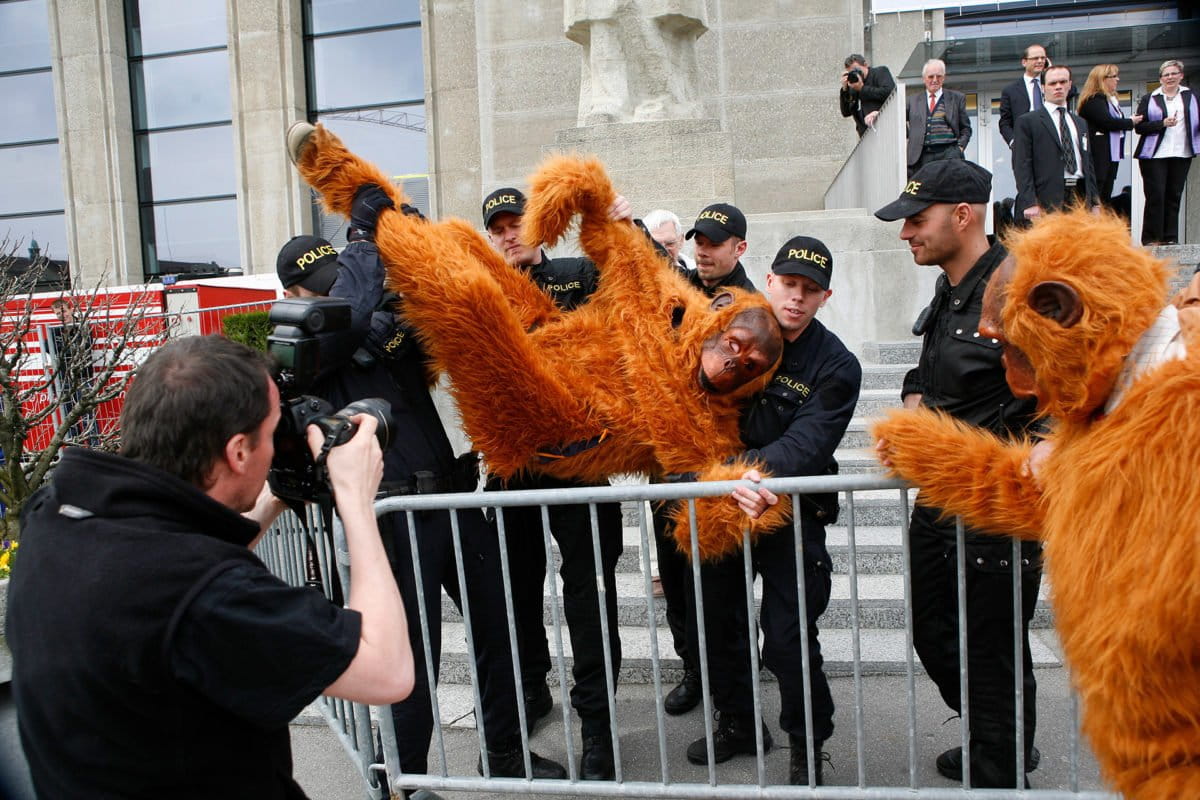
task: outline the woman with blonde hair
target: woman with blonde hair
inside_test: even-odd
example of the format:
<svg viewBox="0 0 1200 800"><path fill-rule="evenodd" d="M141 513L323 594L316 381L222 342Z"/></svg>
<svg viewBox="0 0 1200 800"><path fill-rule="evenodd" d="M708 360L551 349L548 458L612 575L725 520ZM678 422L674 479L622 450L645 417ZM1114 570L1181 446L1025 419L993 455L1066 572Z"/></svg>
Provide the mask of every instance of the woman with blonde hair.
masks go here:
<svg viewBox="0 0 1200 800"><path fill-rule="evenodd" d="M1093 160L1097 187L1102 203L1112 208L1112 191L1120 162L1124 155L1125 131L1131 130L1142 118L1139 114L1127 119L1122 112L1117 94L1117 86L1119 82L1119 67L1114 64L1099 64L1091 70L1079 98L1077 112L1087 123L1090 136L1090 148Z"/></svg>

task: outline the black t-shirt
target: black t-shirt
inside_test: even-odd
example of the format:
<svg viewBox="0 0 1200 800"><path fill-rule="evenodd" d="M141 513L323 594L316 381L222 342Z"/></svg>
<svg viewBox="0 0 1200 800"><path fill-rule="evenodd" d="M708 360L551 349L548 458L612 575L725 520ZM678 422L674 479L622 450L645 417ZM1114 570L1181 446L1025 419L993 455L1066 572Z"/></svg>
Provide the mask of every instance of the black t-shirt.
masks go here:
<svg viewBox="0 0 1200 800"><path fill-rule="evenodd" d="M362 616L355 610L337 608L313 588L289 586L254 564L232 566L212 579L185 610L168 656L179 681L190 686L217 706L265 729L286 725L345 671L358 651Z"/></svg>

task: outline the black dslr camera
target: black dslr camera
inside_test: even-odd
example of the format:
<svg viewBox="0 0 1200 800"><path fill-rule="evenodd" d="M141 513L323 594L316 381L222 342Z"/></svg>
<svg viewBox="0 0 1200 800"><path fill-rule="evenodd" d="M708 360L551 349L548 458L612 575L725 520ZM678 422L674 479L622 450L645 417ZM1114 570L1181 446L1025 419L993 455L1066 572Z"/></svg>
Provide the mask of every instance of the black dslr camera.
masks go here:
<svg viewBox="0 0 1200 800"><path fill-rule="evenodd" d="M861 70L857 68L854 68L847 71L847 82L852 85L859 84L863 81L863 74Z"/></svg>
<svg viewBox="0 0 1200 800"><path fill-rule="evenodd" d="M390 403L380 398L359 399L337 413L326 400L303 392L310 388L320 370L318 333L349 329L351 314L349 302L338 298L315 297L311 298L286 298L273 303L268 320L275 326L268 338L268 351L279 368L275 380L281 396L281 418L274 435L275 452L268 479L272 492L281 499L293 504L331 498L331 489L322 458L314 459L307 444L306 430L309 425L317 425L325 436L324 452L353 438L358 427L349 417L358 414L369 414L378 421L376 433L383 451L390 445L393 426Z"/></svg>

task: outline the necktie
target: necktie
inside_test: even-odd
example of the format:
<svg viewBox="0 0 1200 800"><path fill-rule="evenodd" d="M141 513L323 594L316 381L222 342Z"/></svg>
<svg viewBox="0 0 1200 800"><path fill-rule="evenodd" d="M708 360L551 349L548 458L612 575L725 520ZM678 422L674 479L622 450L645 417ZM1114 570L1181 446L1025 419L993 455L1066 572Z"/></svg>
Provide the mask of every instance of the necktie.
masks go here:
<svg viewBox="0 0 1200 800"><path fill-rule="evenodd" d="M1064 172L1073 176L1077 168L1074 145L1071 134L1066 122L1066 113L1065 108L1059 107L1057 111L1059 115L1059 127L1060 135L1063 151Z"/></svg>
<svg viewBox="0 0 1200 800"><path fill-rule="evenodd" d="M1042 92L1039 80L1035 79L1032 81L1033 91L1033 105L1032 110L1040 110L1044 105Z"/></svg>
<svg viewBox="0 0 1200 800"><path fill-rule="evenodd" d="M935 110L937 101L936 100L936 95L932 94L930 96L929 110L930 114L933 114Z"/></svg>

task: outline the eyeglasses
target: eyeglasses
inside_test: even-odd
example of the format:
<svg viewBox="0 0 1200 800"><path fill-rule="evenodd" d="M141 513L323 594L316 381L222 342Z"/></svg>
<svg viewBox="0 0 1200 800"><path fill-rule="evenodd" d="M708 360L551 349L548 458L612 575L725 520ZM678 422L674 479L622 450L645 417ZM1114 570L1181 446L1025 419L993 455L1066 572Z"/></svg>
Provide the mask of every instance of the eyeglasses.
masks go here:
<svg viewBox="0 0 1200 800"><path fill-rule="evenodd" d="M1160 73L1160 78L1168 78L1181 77L1183 72L1168 72L1166 73Z"/></svg>
<svg viewBox="0 0 1200 800"><path fill-rule="evenodd" d="M1106 74L1104 77L1105 79L1118 78L1120 74L1116 73L1112 73L1110 74Z"/></svg>

